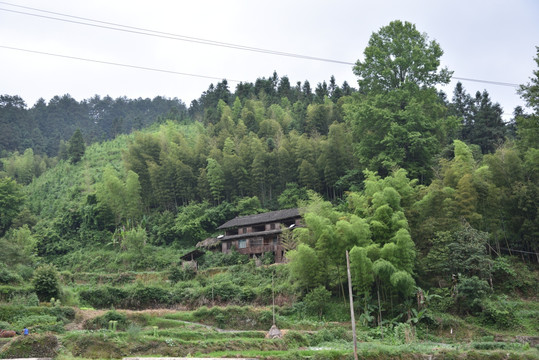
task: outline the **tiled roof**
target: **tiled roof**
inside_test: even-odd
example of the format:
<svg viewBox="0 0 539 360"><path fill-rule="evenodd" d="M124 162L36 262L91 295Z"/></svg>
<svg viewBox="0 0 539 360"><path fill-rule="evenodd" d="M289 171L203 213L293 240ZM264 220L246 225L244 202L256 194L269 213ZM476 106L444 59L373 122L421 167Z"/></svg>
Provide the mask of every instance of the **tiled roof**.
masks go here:
<svg viewBox="0 0 539 360"><path fill-rule="evenodd" d="M225 229L239 227L248 225L252 225L269 223L281 221L283 220L296 218L300 216L298 208L290 209L281 210L258 214L239 217L237 217L225 223L218 227L218 229Z"/></svg>

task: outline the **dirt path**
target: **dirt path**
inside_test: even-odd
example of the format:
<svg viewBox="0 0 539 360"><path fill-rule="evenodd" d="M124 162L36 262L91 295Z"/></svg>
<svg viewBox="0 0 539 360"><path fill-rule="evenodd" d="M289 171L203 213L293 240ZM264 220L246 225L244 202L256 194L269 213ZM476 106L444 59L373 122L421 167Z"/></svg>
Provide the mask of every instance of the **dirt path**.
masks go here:
<svg viewBox="0 0 539 360"><path fill-rule="evenodd" d="M79 330L83 330L83 326L86 320L94 318L102 315L107 311L101 310L83 310L75 308L75 317L74 321L65 325L65 329L68 331Z"/></svg>

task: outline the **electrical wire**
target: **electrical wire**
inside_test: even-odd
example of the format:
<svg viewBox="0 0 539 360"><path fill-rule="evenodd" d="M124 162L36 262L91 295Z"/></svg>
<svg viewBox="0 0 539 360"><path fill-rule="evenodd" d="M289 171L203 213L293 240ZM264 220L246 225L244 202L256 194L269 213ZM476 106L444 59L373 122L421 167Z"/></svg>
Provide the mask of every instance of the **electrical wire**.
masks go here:
<svg viewBox="0 0 539 360"><path fill-rule="evenodd" d="M9 3L1 0L0 4L16 7L39 12L92 22L95 24L36 14L2 8L0 10L25 15L44 18L54 20L94 27L143 35L202 44L230 48L240 50L263 53L273 55L290 57L302 59L334 63L353 66L356 63L352 62L324 58L285 52L247 46L181 35L125 25L66 14ZM452 76L452 78L457 80L474 82L502 86L518 88L519 84L486 80Z"/></svg>
<svg viewBox="0 0 539 360"><path fill-rule="evenodd" d="M80 21L71 20L48 16L1 8L0 9L2 11L43 18L94 27L136 34L163 38L215 46L225 47L235 49L281 56L293 57L303 59L327 62L349 65L354 65L354 63L343 61L286 52L246 46L237 44L223 42L175 34L124 25L79 17L32 8L15 5L1 1L1 3L13 6L21 7L37 11L49 13L66 17L80 19L106 25L93 24Z"/></svg>
<svg viewBox="0 0 539 360"><path fill-rule="evenodd" d="M113 62L72 56L39 51L19 48L8 46L0 45L0 48L25 52L44 55L76 60L89 62L116 66L137 69L158 72L179 75L208 79L221 81L226 78L222 78L210 76L181 72L170 70L147 67ZM244 81L241 80L227 79L228 82L235 82L239 83Z"/></svg>

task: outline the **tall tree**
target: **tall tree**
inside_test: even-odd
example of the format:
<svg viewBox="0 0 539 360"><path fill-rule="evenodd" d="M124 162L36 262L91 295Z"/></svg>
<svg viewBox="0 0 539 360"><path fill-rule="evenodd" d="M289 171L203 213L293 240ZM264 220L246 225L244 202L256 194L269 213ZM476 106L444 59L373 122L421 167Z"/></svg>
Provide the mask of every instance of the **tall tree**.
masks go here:
<svg viewBox="0 0 539 360"><path fill-rule="evenodd" d="M359 78L360 92L371 91L384 92L411 86L415 88L424 87L431 87L436 85L449 83L452 73L445 68L439 69L441 56L443 52L439 44L433 40L429 42L428 37L417 30L414 24L397 20L383 27L377 32L372 34L367 47L364 52L364 61L358 60L354 68L354 72Z"/></svg>
<svg viewBox="0 0 539 360"><path fill-rule="evenodd" d="M530 78L530 82L526 84L521 85L518 92L525 101L528 107L530 107L534 112L530 115L522 114L516 117L517 129L517 134L519 138L519 146L524 149L532 148L539 149L539 46L536 47L537 55L534 59L538 67L533 73L534 77Z"/></svg>
<svg viewBox="0 0 539 360"><path fill-rule="evenodd" d="M357 144L356 153L362 165L383 175L387 175L393 167L404 167L411 176L425 183L430 179L433 156L438 152L445 135L441 132L446 110L444 105L440 100L434 85L449 83L451 73L446 68L439 70L440 58L443 53L439 45L434 41L428 42L427 36L416 30L415 26L407 22L394 21L371 36L368 46L365 50L365 61L357 61L354 71L359 77L360 92L365 95L348 104L343 105L345 110L345 118L353 130Z"/></svg>
<svg viewBox="0 0 539 360"><path fill-rule="evenodd" d="M71 162L76 163L80 161L85 152L85 143L80 129L77 129L72 136L69 141L68 146L68 155Z"/></svg>
<svg viewBox="0 0 539 360"><path fill-rule="evenodd" d="M210 189L213 199L216 203L220 203L223 198L224 185L225 181L224 174L220 164L216 160L212 158L207 158L207 165L206 169L207 177Z"/></svg>
<svg viewBox="0 0 539 360"><path fill-rule="evenodd" d="M474 144L479 145L483 154L494 152L496 148L502 143L505 138L505 125L501 116L503 112L499 104L498 103L492 104L488 93L485 89L484 93L477 92L474 100L475 102L473 124L471 128L467 133L469 134L468 142Z"/></svg>

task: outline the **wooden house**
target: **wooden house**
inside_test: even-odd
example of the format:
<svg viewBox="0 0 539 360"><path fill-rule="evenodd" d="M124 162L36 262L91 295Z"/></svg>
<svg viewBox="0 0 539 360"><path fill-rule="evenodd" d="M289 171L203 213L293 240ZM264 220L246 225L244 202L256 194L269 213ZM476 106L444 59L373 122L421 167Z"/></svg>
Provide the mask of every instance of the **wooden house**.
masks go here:
<svg viewBox="0 0 539 360"><path fill-rule="evenodd" d="M239 253L248 255L251 257L258 257L267 252L273 252L275 255L275 263L283 262L284 258L284 250L281 244L280 237L282 230L282 226L290 228L300 225L301 218L298 209L288 209L252 215L237 217L225 223L218 227L219 230L224 230L225 233L219 237L221 244L221 251L226 254L234 247Z"/></svg>

